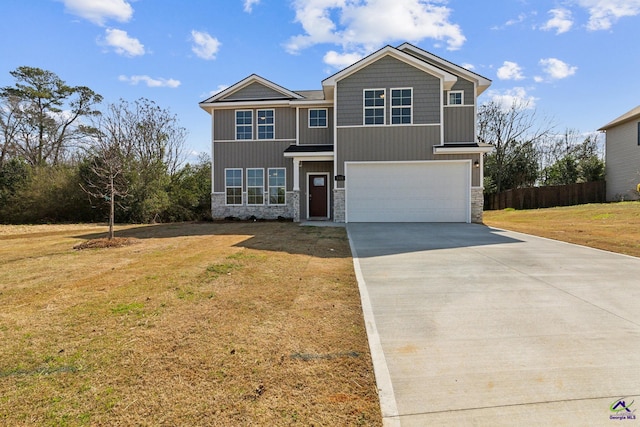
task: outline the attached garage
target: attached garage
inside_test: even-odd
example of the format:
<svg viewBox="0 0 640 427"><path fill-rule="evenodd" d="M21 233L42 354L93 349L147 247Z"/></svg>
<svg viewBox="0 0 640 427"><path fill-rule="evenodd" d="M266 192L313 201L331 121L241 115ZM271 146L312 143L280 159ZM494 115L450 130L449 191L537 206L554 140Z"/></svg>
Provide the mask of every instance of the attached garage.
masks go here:
<svg viewBox="0 0 640 427"><path fill-rule="evenodd" d="M470 222L471 218L470 193L471 179L471 165L469 160L459 161L438 161L394 162L346 162L345 167L345 222Z"/></svg>

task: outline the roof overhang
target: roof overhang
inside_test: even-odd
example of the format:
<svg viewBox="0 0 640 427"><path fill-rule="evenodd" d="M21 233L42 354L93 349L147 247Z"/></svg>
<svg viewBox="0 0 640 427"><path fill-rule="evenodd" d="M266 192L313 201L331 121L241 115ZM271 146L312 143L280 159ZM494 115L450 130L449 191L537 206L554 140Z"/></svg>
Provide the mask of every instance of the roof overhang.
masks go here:
<svg viewBox="0 0 640 427"><path fill-rule="evenodd" d="M403 51L412 51L436 63L442 63L459 74L463 78L476 82L476 96L478 96L486 90L491 84L491 80L485 77L442 58L429 52L415 46L409 43L404 43L396 49Z"/></svg>
<svg viewBox="0 0 640 427"><path fill-rule="evenodd" d="M479 144L473 143L471 144L451 144L439 145L433 146L433 153L436 154L481 154L488 153L492 152L495 148L492 144Z"/></svg>
<svg viewBox="0 0 640 427"><path fill-rule="evenodd" d="M631 121L640 119L640 106L638 106L633 109L622 115L597 130L602 131L606 131L611 128L625 123Z"/></svg>
<svg viewBox="0 0 640 427"><path fill-rule="evenodd" d="M355 73L369 65L386 56L390 56L415 67L427 73L439 78L443 81L444 90L450 90L457 80L455 75L399 50L391 46L386 46L361 60L323 80L322 84L326 99L333 98L333 89L337 82Z"/></svg>

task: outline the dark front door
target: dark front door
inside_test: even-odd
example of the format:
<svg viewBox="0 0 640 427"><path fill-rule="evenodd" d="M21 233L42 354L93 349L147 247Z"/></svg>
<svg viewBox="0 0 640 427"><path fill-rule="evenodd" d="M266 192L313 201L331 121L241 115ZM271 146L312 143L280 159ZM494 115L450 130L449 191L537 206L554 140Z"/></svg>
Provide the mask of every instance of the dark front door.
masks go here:
<svg viewBox="0 0 640 427"><path fill-rule="evenodd" d="M309 175L309 217L328 217L328 180L327 175Z"/></svg>

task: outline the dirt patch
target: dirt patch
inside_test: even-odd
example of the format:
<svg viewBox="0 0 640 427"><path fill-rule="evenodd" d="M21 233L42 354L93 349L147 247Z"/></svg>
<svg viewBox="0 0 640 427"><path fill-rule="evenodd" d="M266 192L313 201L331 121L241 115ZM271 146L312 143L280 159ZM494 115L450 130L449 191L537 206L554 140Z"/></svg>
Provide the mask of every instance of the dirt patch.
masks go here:
<svg viewBox="0 0 640 427"><path fill-rule="evenodd" d="M112 248L116 248L125 246L129 246L134 244L139 243L139 239L131 238L115 237L111 239L106 238L92 239L87 241L73 246L74 249L78 250L91 249Z"/></svg>

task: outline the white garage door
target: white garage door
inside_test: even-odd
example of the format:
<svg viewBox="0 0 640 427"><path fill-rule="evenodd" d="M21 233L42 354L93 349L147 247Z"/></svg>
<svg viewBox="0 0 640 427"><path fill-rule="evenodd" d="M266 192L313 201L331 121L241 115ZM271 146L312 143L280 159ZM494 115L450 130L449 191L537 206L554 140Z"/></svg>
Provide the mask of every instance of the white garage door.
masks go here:
<svg viewBox="0 0 640 427"><path fill-rule="evenodd" d="M345 169L346 198L345 205L347 222L470 222L470 166L468 161L432 161L428 162L365 162L347 163Z"/></svg>

